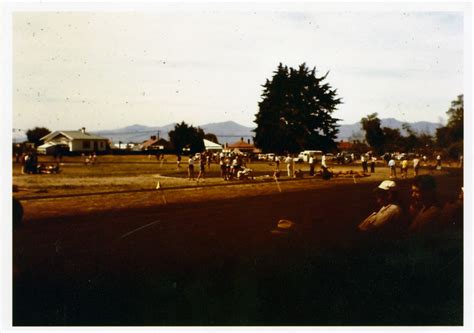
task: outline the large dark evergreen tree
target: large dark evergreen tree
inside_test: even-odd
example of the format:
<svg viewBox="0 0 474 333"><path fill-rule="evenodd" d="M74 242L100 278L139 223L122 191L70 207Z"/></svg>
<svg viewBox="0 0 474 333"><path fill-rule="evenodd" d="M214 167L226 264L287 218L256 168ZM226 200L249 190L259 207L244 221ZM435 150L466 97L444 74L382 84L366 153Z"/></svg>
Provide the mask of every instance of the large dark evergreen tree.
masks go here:
<svg viewBox="0 0 474 333"><path fill-rule="evenodd" d="M271 80L267 79L263 87L262 99L259 103L259 111L256 115L255 144L264 151L278 153L289 152L294 153L306 149L318 149L329 151L335 149L336 145L334 141L338 132L337 119L330 116L341 102L336 93L336 89L332 89L328 83L322 83L327 77L328 73L320 77L316 77L316 69L309 70L304 63L297 69L289 68L280 63L277 70Z"/></svg>
<svg viewBox="0 0 474 333"><path fill-rule="evenodd" d="M183 148L190 149L185 152L190 153L202 152L205 149L203 141L204 136L204 132L200 127L196 128L187 124L184 121L179 124L176 124L174 130L171 130L168 135L169 135L170 141L174 147L177 154L184 154Z"/></svg>
<svg viewBox="0 0 474 333"><path fill-rule="evenodd" d="M52 132L50 130L44 127L35 127L35 128L27 130L26 134L28 142L34 143L36 147L42 144L43 144L41 138L47 135Z"/></svg>

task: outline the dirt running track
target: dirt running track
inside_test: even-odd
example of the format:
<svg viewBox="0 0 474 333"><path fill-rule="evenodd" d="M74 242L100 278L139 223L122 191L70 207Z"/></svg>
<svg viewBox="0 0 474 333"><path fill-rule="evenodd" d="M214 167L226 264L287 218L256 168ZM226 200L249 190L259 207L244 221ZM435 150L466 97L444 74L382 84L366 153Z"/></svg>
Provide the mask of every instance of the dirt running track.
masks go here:
<svg viewBox="0 0 474 333"><path fill-rule="evenodd" d="M450 232L436 238L421 238L406 237L395 240L362 239L354 228L373 208L372 190L375 184L367 183L316 190L186 204L176 204L149 208L102 212L98 214L33 221L14 233L14 257L20 272L14 283L14 325L93 325L370 325L463 325L462 232ZM459 172L438 178L440 198L444 200L455 197L462 183L462 176ZM298 222L298 229L289 236L270 234L278 219L287 218ZM408 191L408 182L400 182L403 193Z"/></svg>

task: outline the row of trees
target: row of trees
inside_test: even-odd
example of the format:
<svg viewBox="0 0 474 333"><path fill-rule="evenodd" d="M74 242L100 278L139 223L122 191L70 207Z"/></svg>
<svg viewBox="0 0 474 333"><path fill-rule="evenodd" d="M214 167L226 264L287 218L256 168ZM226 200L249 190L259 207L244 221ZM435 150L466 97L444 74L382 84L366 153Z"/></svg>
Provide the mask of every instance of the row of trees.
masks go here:
<svg viewBox="0 0 474 333"><path fill-rule="evenodd" d="M184 121L175 125L174 130L170 131L169 134L170 142L178 154L185 152L194 153L203 151L204 147L203 138L217 143L217 136L211 133L205 133L201 128L188 125ZM28 142L33 143L36 147L44 143L40 139L52 132L50 130L44 127L35 127L35 128L27 130L26 134Z"/></svg>
<svg viewBox="0 0 474 333"><path fill-rule="evenodd" d="M434 137L426 133L417 133L407 124L402 125L403 130L408 134L402 135L400 129L396 129L385 127L381 128L381 122L378 117L377 113L371 114L361 120L362 127L365 132L365 138L369 146L378 154L397 151L410 152L417 152L426 154L435 149L440 150L444 149L451 158L457 158L462 155L463 145L463 116L464 110L463 95L459 95L456 100L452 101L450 109L447 111L448 121L446 126L438 128Z"/></svg>
<svg viewBox="0 0 474 333"><path fill-rule="evenodd" d="M256 146L265 152L284 153L296 153L304 149L313 149L322 150L327 152L337 150L335 141L338 131L337 119L331 115L342 102L337 96L337 90L325 81L329 75L316 76L316 68L310 69L303 63L297 69L285 67L280 63L272 78L267 80L263 86L262 99L259 103L259 110L254 121L257 125L254 140ZM447 125L438 129L435 138L426 133L415 133L408 124L403 124L403 130L408 134L402 135L400 130L381 126L377 113L371 114L361 120L362 127L365 132L366 142L375 153L380 154L385 152L402 151L406 152L419 151L430 148L445 148L452 157L456 157L462 153L463 135L463 95L459 95L447 112L449 119ZM169 132L169 139L177 154L184 152L194 153L204 150L203 138L217 143L217 137L212 134L206 134L201 128L188 125L184 121L175 125L173 130ZM47 128L36 128L27 132L28 140L36 144L40 144L40 138L49 133Z"/></svg>

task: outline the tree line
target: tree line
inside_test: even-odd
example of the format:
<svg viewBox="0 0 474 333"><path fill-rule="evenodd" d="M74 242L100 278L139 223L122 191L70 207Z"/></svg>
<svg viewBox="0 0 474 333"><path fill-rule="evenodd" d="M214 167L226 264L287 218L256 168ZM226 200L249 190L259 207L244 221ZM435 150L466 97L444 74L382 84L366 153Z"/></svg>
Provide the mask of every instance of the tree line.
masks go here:
<svg viewBox="0 0 474 333"><path fill-rule="evenodd" d="M258 111L255 117L256 126L254 140L255 146L264 152L281 153L296 153L306 149L321 150L325 152L335 152L337 148L336 138L339 130L338 119L331 115L342 102L335 89L327 82L329 72L319 76L315 68L309 69L304 62L296 69L280 63L270 79L266 79L262 87L261 101L258 102ZM436 149L445 149L448 155L455 159L462 153L463 143L463 114L464 108L463 95L459 95L447 112L449 118L446 126L438 128L434 137L426 133L417 133L407 124L403 124L403 129L407 134L403 136L400 130L381 126L381 122L376 112L360 119L364 131L366 143L359 143L354 149L371 149L377 154L396 151L405 152L419 152ZM199 152L204 150L203 138L218 143L217 138L213 133L205 133L201 128L192 126L182 120L169 133L169 140L177 154ZM26 131L28 141L41 145L41 138L51 131L43 127L39 127Z"/></svg>
<svg viewBox="0 0 474 333"><path fill-rule="evenodd" d="M402 127L408 135L402 135L400 129L396 129L385 127L381 128L381 121L376 113L371 114L361 119L361 124L364 131L367 144L373 149L376 154L382 154L385 152L411 152L427 154L435 150L444 150L447 156L456 159L463 153L463 120L464 108L463 95L459 95L456 99L451 102L451 106L446 113L448 116L448 121L446 126L438 127L434 137L426 133L418 133L411 128L409 124L405 123Z"/></svg>

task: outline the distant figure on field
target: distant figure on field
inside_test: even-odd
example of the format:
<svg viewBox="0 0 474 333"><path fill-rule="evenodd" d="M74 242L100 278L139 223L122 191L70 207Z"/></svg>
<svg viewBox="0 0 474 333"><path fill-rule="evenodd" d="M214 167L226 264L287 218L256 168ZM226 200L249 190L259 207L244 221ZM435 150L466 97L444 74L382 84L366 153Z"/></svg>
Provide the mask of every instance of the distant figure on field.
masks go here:
<svg viewBox="0 0 474 333"><path fill-rule="evenodd" d="M376 157L372 157L370 163L370 171L371 173L375 173L375 166L377 158Z"/></svg>
<svg viewBox="0 0 474 333"><path fill-rule="evenodd" d="M181 155L177 155L177 166L178 170L180 167L181 159Z"/></svg>
<svg viewBox="0 0 474 333"><path fill-rule="evenodd" d="M368 168L367 159L365 155L363 153L361 156L361 161L362 165L363 173L368 173Z"/></svg>
<svg viewBox="0 0 474 333"><path fill-rule="evenodd" d="M396 178L396 163L394 159L392 158L391 158L388 163L388 165L390 169L390 178Z"/></svg>
<svg viewBox="0 0 474 333"><path fill-rule="evenodd" d="M438 227L441 213L441 209L436 194L436 181L432 175L420 175L414 178L411 189L411 201L409 209L410 214L412 217L412 221L409 227L409 231L413 233L428 232L435 231Z"/></svg>
<svg viewBox="0 0 474 333"><path fill-rule="evenodd" d="M413 160L414 175L415 177L418 176L420 165L420 160L417 155Z"/></svg>
<svg viewBox="0 0 474 333"><path fill-rule="evenodd" d="M194 174L194 160L193 156L190 156L188 162L188 174L189 180L193 180L195 179Z"/></svg>
<svg viewBox="0 0 474 333"><path fill-rule="evenodd" d="M280 158L277 154L277 156L275 156L275 160L276 170L280 171L279 170L280 162Z"/></svg>
<svg viewBox="0 0 474 333"><path fill-rule="evenodd" d="M287 166L287 176L289 177L293 177L293 160L290 154L289 153L285 160L285 162Z"/></svg>
<svg viewBox="0 0 474 333"><path fill-rule="evenodd" d="M374 191L376 198L377 205L381 208L376 212L374 212L365 219L362 223L358 225L358 229L362 231L381 231L383 230L389 232L400 231L401 224L402 211L398 202L397 184L391 180L384 180Z"/></svg>
<svg viewBox="0 0 474 333"><path fill-rule="evenodd" d="M459 168L462 168L463 166L463 155L460 155L459 160Z"/></svg>
<svg viewBox="0 0 474 333"><path fill-rule="evenodd" d="M321 164L322 166L327 168L326 160L326 156L324 153L322 156Z"/></svg>
<svg viewBox="0 0 474 333"><path fill-rule="evenodd" d="M197 179L198 181L200 178L204 179L205 177L205 171L206 163L205 156L201 155L201 157L199 161L199 167L200 165L199 173Z"/></svg>
<svg viewBox="0 0 474 333"><path fill-rule="evenodd" d="M310 176L314 176L315 163L314 158L313 156L310 156L308 162L309 162L310 170Z"/></svg>
<svg viewBox="0 0 474 333"><path fill-rule="evenodd" d="M402 161L401 165L402 175L401 173L402 178L407 178L408 176L408 162L407 158L404 158Z"/></svg>
<svg viewBox="0 0 474 333"><path fill-rule="evenodd" d="M422 158L423 160L423 165L426 166L428 161L426 154L425 156L424 154Z"/></svg>
<svg viewBox="0 0 474 333"><path fill-rule="evenodd" d="M441 155L438 154L436 158L436 169L439 170L442 168L441 163Z"/></svg>

